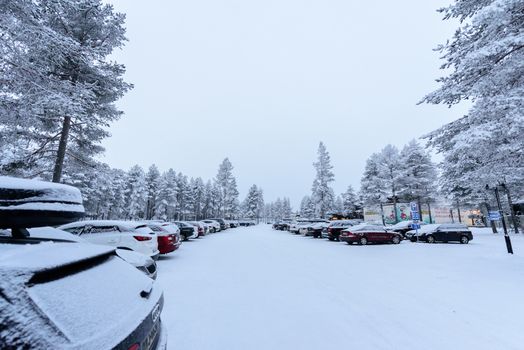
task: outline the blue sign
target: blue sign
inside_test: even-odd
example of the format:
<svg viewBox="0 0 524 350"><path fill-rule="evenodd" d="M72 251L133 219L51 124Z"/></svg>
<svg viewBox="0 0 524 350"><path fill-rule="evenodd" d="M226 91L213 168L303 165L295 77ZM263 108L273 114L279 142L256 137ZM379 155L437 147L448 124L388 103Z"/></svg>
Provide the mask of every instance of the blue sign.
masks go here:
<svg viewBox="0 0 524 350"><path fill-rule="evenodd" d="M418 206L416 202L411 202L410 204L411 212L418 212Z"/></svg>
<svg viewBox="0 0 524 350"><path fill-rule="evenodd" d="M420 220L420 217L418 212L413 212L411 213L412 219L413 220Z"/></svg>
<svg viewBox="0 0 524 350"><path fill-rule="evenodd" d="M490 211L489 214L489 220L492 221L497 221L501 219L501 217L500 212L496 211Z"/></svg>
<svg viewBox="0 0 524 350"><path fill-rule="evenodd" d="M417 223L413 223L411 226L411 228L417 230L421 228L421 225Z"/></svg>

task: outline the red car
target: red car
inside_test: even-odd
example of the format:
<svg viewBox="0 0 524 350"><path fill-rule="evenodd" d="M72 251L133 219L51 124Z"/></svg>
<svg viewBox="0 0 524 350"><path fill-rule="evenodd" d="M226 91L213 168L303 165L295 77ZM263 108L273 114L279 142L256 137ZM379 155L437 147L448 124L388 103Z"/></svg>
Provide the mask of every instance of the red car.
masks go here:
<svg viewBox="0 0 524 350"><path fill-rule="evenodd" d="M205 236L206 232L204 225L199 222L189 222L190 224L194 226L196 232L198 232L198 238Z"/></svg>
<svg viewBox="0 0 524 350"><path fill-rule="evenodd" d="M402 239L401 234L392 231L388 231L384 226L373 225L367 224L359 224L345 229L340 233L339 240L345 242L349 244L356 243L363 245L370 243L388 243L399 244Z"/></svg>
<svg viewBox="0 0 524 350"><path fill-rule="evenodd" d="M146 225L151 228L157 235L158 239L158 249L161 254L166 254L178 249L181 244L180 235L180 231L177 225L169 223L163 222L151 222Z"/></svg>

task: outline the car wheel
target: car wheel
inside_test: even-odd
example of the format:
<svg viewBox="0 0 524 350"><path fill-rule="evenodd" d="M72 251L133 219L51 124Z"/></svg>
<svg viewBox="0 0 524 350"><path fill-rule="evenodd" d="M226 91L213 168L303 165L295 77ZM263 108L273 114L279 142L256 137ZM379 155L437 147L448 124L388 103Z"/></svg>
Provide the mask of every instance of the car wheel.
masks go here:
<svg viewBox="0 0 524 350"><path fill-rule="evenodd" d="M435 239L434 236L430 235L428 237L427 235L426 242L429 243L435 243Z"/></svg>
<svg viewBox="0 0 524 350"><path fill-rule="evenodd" d="M468 244L469 242L469 238L466 236L461 236L460 241L461 244Z"/></svg>
<svg viewBox="0 0 524 350"><path fill-rule="evenodd" d="M394 236L392 240L392 243L395 244L399 244L400 242L400 237L398 236Z"/></svg>
<svg viewBox="0 0 524 350"><path fill-rule="evenodd" d="M368 241L366 237L361 237L359 241L359 244L362 245L367 245Z"/></svg>
<svg viewBox="0 0 524 350"><path fill-rule="evenodd" d="M332 241L336 240L332 237L328 237L328 240Z"/></svg>

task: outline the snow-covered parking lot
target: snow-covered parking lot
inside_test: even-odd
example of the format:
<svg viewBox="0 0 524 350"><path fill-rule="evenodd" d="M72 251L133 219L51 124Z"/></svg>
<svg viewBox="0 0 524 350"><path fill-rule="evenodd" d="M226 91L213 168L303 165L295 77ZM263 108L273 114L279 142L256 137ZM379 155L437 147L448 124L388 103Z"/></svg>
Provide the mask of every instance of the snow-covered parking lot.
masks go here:
<svg viewBox="0 0 524 350"><path fill-rule="evenodd" d="M345 244L297 236L281 231L273 231L268 224L230 230L185 243L178 252L159 261L159 281L164 288L165 306L162 317L169 331L169 348L174 349L463 349L524 349L524 333L522 329L524 318L524 238L513 236L514 256L507 255L502 234L494 235L485 230L475 231L475 238L469 245L412 243L404 240L400 245L349 246Z"/></svg>

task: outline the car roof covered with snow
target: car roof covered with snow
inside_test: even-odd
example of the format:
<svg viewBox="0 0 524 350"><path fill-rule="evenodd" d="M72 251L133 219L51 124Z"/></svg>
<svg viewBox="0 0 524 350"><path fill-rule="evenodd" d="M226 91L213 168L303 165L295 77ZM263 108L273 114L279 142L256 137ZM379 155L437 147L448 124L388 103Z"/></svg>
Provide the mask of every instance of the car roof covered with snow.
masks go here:
<svg viewBox="0 0 524 350"><path fill-rule="evenodd" d="M87 220L83 221L79 221L72 223L63 225L58 228L61 229L67 229L76 227L87 226L94 226L98 227L105 226L117 226L124 229L129 230L133 230L137 228L147 226L147 223L140 221L135 221L113 220Z"/></svg>
<svg viewBox="0 0 524 350"><path fill-rule="evenodd" d="M357 225L349 227L350 228L345 229L345 231L352 231L350 232L357 231L361 232L364 231L382 231L386 230L386 227L384 226L368 224L369 223L362 223Z"/></svg>

